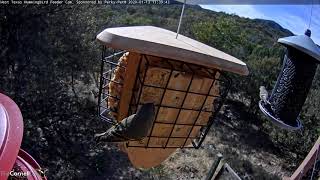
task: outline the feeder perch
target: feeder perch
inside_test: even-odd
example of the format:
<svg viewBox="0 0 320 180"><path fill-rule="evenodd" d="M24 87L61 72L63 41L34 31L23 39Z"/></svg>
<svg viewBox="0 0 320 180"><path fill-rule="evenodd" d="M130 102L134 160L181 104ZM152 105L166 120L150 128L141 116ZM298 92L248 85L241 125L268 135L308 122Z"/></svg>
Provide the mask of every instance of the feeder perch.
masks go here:
<svg viewBox="0 0 320 180"><path fill-rule="evenodd" d="M282 128L290 130L299 130L302 126L301 122L298 117L310 89L320 58L320 50L310 37L311 33L308 29L304 35L294 36L279 39L278 42L287 48L282 67L282 69L279 75L275 86L270 97L265 101L260 101L259 106L261 110L273 123Z"/></svg>
<svg viewBox="0 0 320 180"><path fill-rule="evenodd" d="M13 178L21 179L36 180L46 180L46 177L42 174L37 171L42 169L37 162L26 152L20 148L22 140L23 134L23 121L22 116L20 110L16 104L8 97L0 93L0 143L1 147L0 152L0 180L6 180L10 173L15 176Z"/></svg>
<svg viewBox="0 0 320 180"><path fill-rule="evenodd" d="M210 128L228 92L231 82L225 72L231 72L242 75L248 75L248 70L245 63L223 52L187 37L180 35L176 38L176 33L164 29L151 26L137 26L129 27L109 28L97 35L97 39L103 46L99 99L99 118L111 124L121 120L135 113L144 103L153 103L156 108L155 120L148 136L140 141L130 141L123 144L123 148L127 153L132 164L137 167L150 168L158 165L178 148L199 148Z"/></svg>

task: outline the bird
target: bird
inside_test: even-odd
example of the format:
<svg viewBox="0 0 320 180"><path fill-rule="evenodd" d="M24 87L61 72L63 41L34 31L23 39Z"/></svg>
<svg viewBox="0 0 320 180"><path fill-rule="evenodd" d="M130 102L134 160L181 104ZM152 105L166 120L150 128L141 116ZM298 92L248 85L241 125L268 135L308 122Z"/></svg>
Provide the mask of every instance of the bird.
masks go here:
<svg viewBox="0 0 320 180"><path fill-rule="evenodd" d="M267 102L268 98L268 92L264 86L260 86L259 90L260 90L259 96L260 96L261 101L266 102Z"/></svg>
<svg viewBox="0 0 320 180"><path fill-rule="evenodd" d="M152 127L154 119L155 119L155 107L153 103L145 103L147 104L143 104L136 114L133 114L126 118L125 118L107 130L106 132L98 134L95 135L95 140L99 142L122 142L140 140L148 135L149 132Z"/></svg>

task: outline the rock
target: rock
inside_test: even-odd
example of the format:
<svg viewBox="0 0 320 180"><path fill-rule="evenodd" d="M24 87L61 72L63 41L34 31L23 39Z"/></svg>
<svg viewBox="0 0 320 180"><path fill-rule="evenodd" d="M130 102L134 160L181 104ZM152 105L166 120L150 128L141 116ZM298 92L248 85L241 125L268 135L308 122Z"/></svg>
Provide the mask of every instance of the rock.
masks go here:
<svg viewBox="0 0 320 180"><path fill-rule="evenodd" d="M89 156L93 157L98 155L96 154L98 153L92 152L88 154L90 155Z"/></svg>
<svg viewBox="0 0 320 180"><path fill-rule="evenodd" d="M209 145L209 149L215 149L215 146L211 144Z"/></svg>
<svg viewBox="0 0 320 180"><path fill-rule="evenodd" d="M272 161L270 161L269 164L274 166L275 164L276 166L276 162Z"/></svg>
<svg viewBox="0 0 320 180"><path fill-rule="evenodd" d="M257 131L259 130L259 127L255 126L257 125L252 125L252 128Z"/></svg>
<svg viewBox="0 0 320 180"><path fill-rule="evenodd" d="M39 126L37 129L37 133L38 132L40 137L43 137L43 132L41 128Z"/></svg>

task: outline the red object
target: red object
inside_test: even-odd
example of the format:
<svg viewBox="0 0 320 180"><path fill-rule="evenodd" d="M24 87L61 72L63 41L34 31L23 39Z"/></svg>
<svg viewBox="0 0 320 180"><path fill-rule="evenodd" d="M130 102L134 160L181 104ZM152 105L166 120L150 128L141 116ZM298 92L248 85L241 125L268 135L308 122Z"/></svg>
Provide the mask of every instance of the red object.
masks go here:
<svg viewBox="0 0 320 180"><path fill-rule="evenodd" d="M26 152L24 150L20 149L18 156L15 162L21 169L22 171L26 173L24 176L27 176L28 180L39 180L43 179L46 180L45 176L44 178L40 177L42 176L37 172L42 169L41 168L37 162Z"/></svg>
<svg viewBox="0 0 320 180"><path fill-rule="evenodd" d="M20 109L15 103L15 102L8 97L0 93L0 180L6 180L11 172L12 176L18 175L17 172L12 171L14 166L19 168L22 172L20 172L28 175L27 178L29 180L36 180L47 179L41 177L37 170L41 169L39 165L29 154L24 151L20 149L21 144L23 135L23 120Z"/></svg>
<svg viewBox="0 0 320 180"><path fill-rule="evenodd" d="M0 152L0 180L7 179L7 173L11 171L17 157L21 144L23 133L23 125L22 116L20 111L17 105L8 97L0 93L0 143L1 147Z"/></svg>

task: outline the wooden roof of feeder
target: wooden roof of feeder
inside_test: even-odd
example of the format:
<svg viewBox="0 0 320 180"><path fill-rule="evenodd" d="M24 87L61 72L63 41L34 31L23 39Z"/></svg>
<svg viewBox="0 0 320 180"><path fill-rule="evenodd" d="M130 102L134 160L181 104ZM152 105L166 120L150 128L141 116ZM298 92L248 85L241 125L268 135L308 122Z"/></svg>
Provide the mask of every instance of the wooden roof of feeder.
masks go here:
<svg viewBox="0 0 320 180"><path fill-rule="evenodd" d="M150 55L172 59L205 66L210 68L214 68L235 73L242 75L248 75L249 72L245 63L238 59L232 56L214 48L182 35L179 35L176 40L176 33L165 29L151 26L134 26L132 27L127 27L109 28L97 35L97 38L101 43L106 45L115 49L127 50L127 51Z"/></svg>

